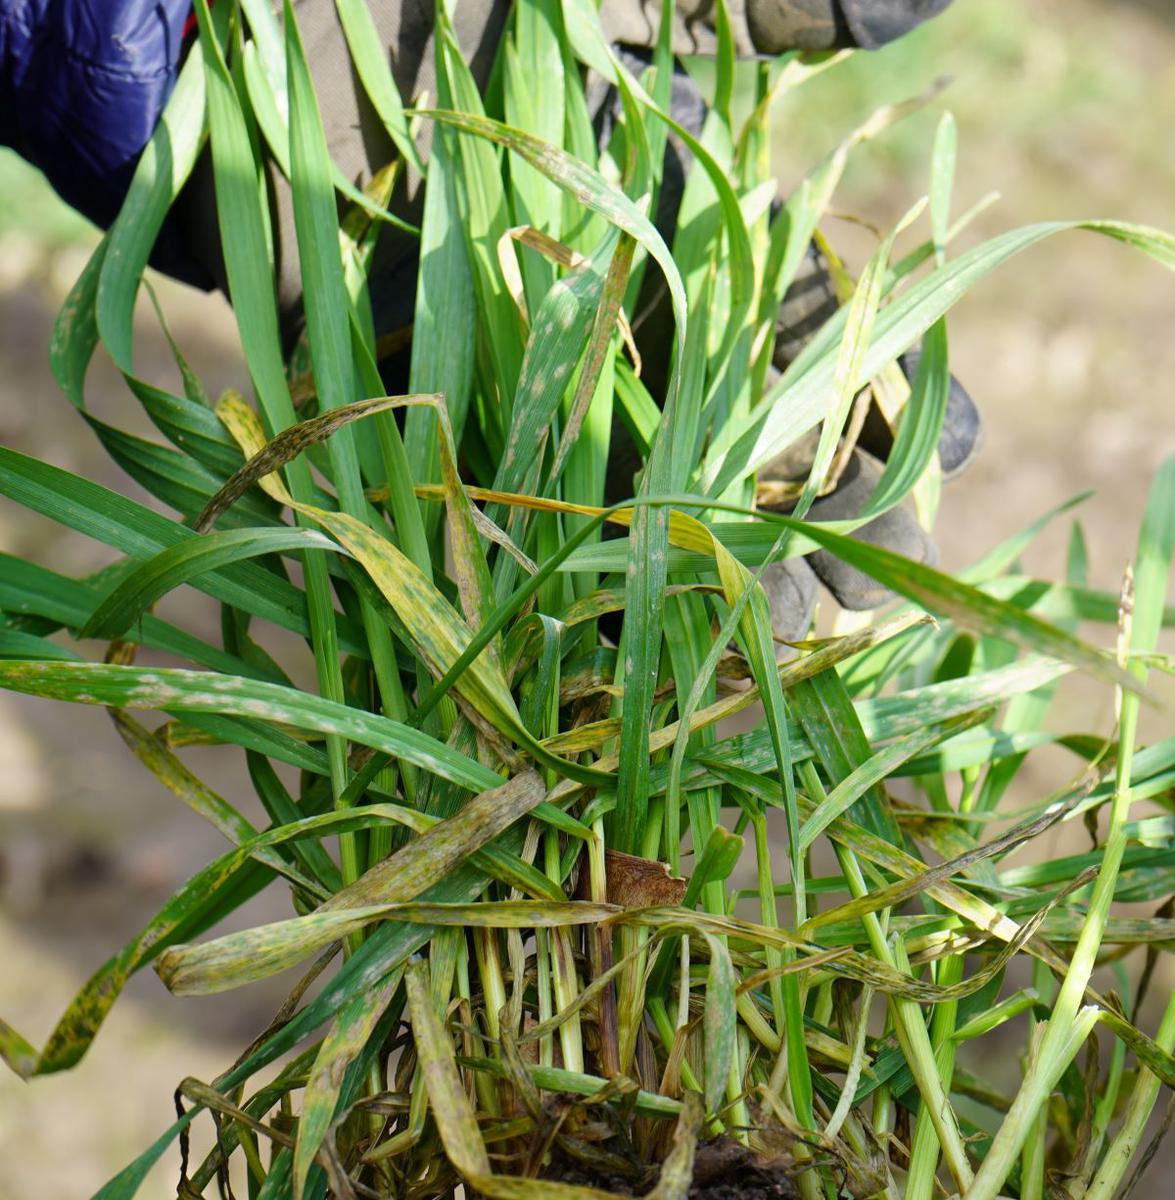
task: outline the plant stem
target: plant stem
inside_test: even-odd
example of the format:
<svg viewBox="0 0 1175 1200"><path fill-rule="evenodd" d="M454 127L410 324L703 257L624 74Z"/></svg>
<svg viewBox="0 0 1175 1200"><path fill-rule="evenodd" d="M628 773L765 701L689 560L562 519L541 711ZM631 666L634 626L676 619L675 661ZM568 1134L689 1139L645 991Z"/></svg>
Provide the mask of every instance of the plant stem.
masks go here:
<svg viewBox="0 0 1175 1200"><path fill-rule="evenodd" d="M1158 1077L1140 1065L1137 1079L1127 1102L1125 1116L1120 1130L1111 1143L1083 1200L1112 1200L1118 1193L1118 1186L1138 1147L1157 1098L1161 1084ZM1175 1046L1175 992L1170 996L1155 1041L1162 1049L1170 1053Z"/></svg>
<svg viewBox="0 0 1175 1200"><path fill-rule="evenodd" d="M969 1191L973 1177L954 1112L940 1078L934 1052L920 1007L914 1001L894 995L889 1002L895 1033L919 1090L923 1104L928 1111L952 1177L958 1189L971 1200ZM874 955L888 966L898 969L894 954L886 939L878 915L870 912L862 918ZM839 844L834 848L854 897L866 896L868 888L855 855Z"/></svg>
<svg viewBox="0 0 1175 1200"><path fill-rule="evenodd" d="M906 1185L905 1200L933 1200L939 1154L939 1143L933 1123L924 1104L917 1115L911 1147L911 1156ZM949 1092L957 1048L957 1044L951 1037L956 1025L958 1001L949 1001L934 1006L931 1027L931 1036L939 1074L944 1090ZM963 956L952 956L940 962L936 982L943 987L957 983L963 978Z"/></svg>
<svg viewBox="0 0 1175 1200"><path fill-rule="evenodd" d="M968 1200L995 1200L1044 1103L1082 1043L1074 1038L1074 1030L1092 1030L1097 1010L1078 1012L1099 951L1127 840L1125 828L1131 802L1130 781L1140 704L1137 694L1123 692L1115 791L1112 802L1109 831L1101 865L1086 918L1051 1015L1045 1027L1037 1054L1032 1059L1026 1076L980 1168Z"/></svg>
<svg viewBox="0 0 1175 1200"><path fill-rule="evenodd" d="M1021 1169L1021 1200L1044 1200L1044 1173L1047 1143L1048 1119L1047 1107L1043 1106L1034 1119L1022 1152ZM1044 964L1034 960L1033 968L1034 986L1046 1003L1051 1002L1054 985L1052 974ZM1030 1017L1030 1027L1028 1061L1032 1061L1039 1051L1039 1044L1045 1025Z"/></svg>

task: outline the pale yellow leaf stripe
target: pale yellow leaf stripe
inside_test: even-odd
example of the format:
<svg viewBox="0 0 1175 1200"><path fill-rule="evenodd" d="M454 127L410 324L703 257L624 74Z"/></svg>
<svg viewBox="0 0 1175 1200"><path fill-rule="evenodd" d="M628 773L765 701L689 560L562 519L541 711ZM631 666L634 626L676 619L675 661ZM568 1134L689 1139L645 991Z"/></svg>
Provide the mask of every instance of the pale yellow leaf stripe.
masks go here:
<svg viewBox="0 0 1175 1200"><path fill-rule="evenodd" d="M278 502L308 517L324 528L358 561L400 617L420 656L439 678L466 649L474 632L420 568L386 538L363 522L347 514L296 502L281 482L276 470L257 481ZM458 694L497 729L527 745L531 740L519 714L502 669L495 642L486 647L455 684ZM269 444L257 414L240 394L229 392L217 404L217 414L250 460L265 452ZM442 435L442 468L447 483L436 491L450 509L455 558L469 559L472 521L465 522L471 504L460 484L451 454L443 453L448 439ZM436 407L435 397L419 398L406 397L390 406L423 405ZM477 590L472 569L462 572L466 595ZM476 610L479 603L469 596L465 608Z"/></svg>

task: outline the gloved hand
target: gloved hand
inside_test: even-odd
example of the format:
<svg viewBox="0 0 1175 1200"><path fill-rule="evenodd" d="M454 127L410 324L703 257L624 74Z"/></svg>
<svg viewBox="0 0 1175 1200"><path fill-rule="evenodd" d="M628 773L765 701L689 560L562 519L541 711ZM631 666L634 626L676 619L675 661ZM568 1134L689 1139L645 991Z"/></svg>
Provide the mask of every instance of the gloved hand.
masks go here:
<svg viewBox="0 0 1175 1200"><path fill-rule="evenodd" d="M869 610L890 601L894 594L858 569L847 564L823 549L806 557L768 566L761 580L770 600L776 635L787 642L805 637L817 597L816 579L823 583L841 607L853 611ZM778 313L773 361L775 372L785 369L819 327L837 311L838 303L826 264L813 244ZM875 490L895 437L876 404L872 404L856 445L832 493L814 503L807 516L812 521L848 520L859 514ZM972 461L981 441L981 422L977 406L961 383L952 375L943 429L937 448L944 479L953 479ZM937 561L937 550L928 533L917 522L908 503L902 503L855 531L853 536L932 566ZM818 430L768 464L758 473L760 482L796 483L805 479L814 456ZM916 374L920 353L913 349L898 361L911 384ZM763 504L770 511L789 512L795 501Z"/></svg>
<svg viewBox="0 0 1175 1200"><path fill-rule="evenodd" d="M781 372L796 358L809 338L837 311L838 301L828 267L813 243L778 312L773 367ZM812 521L852 519L861 511L879 482L885 459L893 447L893 433L876 405L872 403L855 447L833 493L814 503L808 515ZM972 461L981 441L981 422L977 406L961 383L952 375L944 424L937 449L944 478L953 479ZM914 560L932 565L938 557L933 541L917 522L907 503L899 505L854 532L857 539L885 547ZM873 609L893 598L893 593L826 551L816 551L805 560L843 608L855 611ZM786 612L788 631L776 630L786 641L802 637L815 602L814 580L809 582L797 566L789 563L769 568L763 582L770 596L773 589L806 600L807 610L798 604L788 609L773 598L773 611ZM815 450L816 434L766 465L759 474L760 481L785 483L804 480ZM908 382L915 378L920 352L913 349L898 360ZM793 505L785 502L764 505L773 511L788 512Z"/></svg>
<svg viewBox="0 0 1175 1200"><path fill-rule="evenodd" d="M0 0L0 139L37 164L66 199L105 226L114 217L142 146L151 134L176 76L188 34L189 0L146 4L139 0ZM729 10L736 51L744 55L845 46L876 47L945 9L950 0L747 0ZM303 0L297 11L332 156L345 177L362 180L388 161L393 151L361 90L331 0ZM203 286L225 283L211 175L206 155L170 215L153 258L154 265ZM431 22L427 14L406 21L404 0L372 0L372 17L392 53L396 82L406 99L434 90ZM370 283L377 333L405 328L413 317L418 246L414 239L387 229L380 240ZM831 285L813 256L781 307L775 361L782 368L836 304ZM294 343L300 321L300 278L288 185L273 171L276 287L288 344ZM456 32L478 84L485 84L510 12L510 0L462 0L455 13ZM867 423L862 442L836 492L813 507L812 517L849 516L871 491L878 464L866 451L884 456L892 439L886 426ZM656 39L661 7L653 0L603 0L600 17L607 36L638 54ZM815 590L802 562L771 567L767 575L781 633L805 627ZM967 461L977 439L978 417L965 392L955 384L940 450L945 470L953 474ZM677 54L712 53L716 47L714 0L703 0L675 16L673 47ZM821 555L812 555L813 566L845 607L870 607L881 598L878 589ZM658 223L670 241L689 157L679 139L669 138ZM926 558L932 549L901 508L858 533ZM691 130L699 133L706 109L690 78L679 71L673 84L672 111ZM666 306L656 307L639 332L655 395L659 350L672 341L664 324ZM628 495L635 466L618 435L610 468L610 492ZM399 216L419 220L420 182L410 178L392 202ZM615 99L604 94L598 109L598 132L604 140L617 111ZM397 392L396 368L392 363L388 383Z"/></svg>
<svg viewBox="0 0 1175 1200"><path fill-rule="evenodd" d="M778 312L776 320L773 365L782 373L796 357L809 339L838 310L838 300L828 266L816 245L812 243ZM971 461L981 442L981 420L973 399L952 374L944 425L937 449L944 478L949 480L961 472ZM876 405L871 405L857 443L877 458L886 459L893 445L893 433ZM921 353L915 349L902 356L899 363L908 381L913 382Z"/></svg>
<svg viewBox="0 0 1175 1200"><path fill-rule="evenodd" d="M103 228L116 216L142 149L153 132L192 42L191 0L0 0L0 145L10 146L41 170L64 199ZM747 0L728 9L737 54L744 56L854 46L873 48L899 36L945 8L951 0ZM333 0L301 0L296 9L333 159L347 179L365 179L392 159L393 150L354 73ZM226 288L208 155L204 157L165 223L151 260L154 267L198 286ZM407 103L426 91L434 97L432 5L398 0L369 0L376 29L389 49L396 83ZM378 332L387 333L409 325L413 314L417 248L414 239L385 230L371 283ZM461 0L452 17L477 84L486 84L511 8L511 0ZM288 187L279 172L271 171L278 295L287 342L292 345L300 319L300 280ZM654 45L660 22L660 0L603 0L599 15L606 35L615 43L636 48ZM676 54L712 54L717 49L715 0L701 0L676 9L672 46ZM410 179L391 202L397 215L416 222L420 215L420 181Z"/></svg>
<svg viewBox="0 0 1175 1200"><path fill-rule="evenodd" d="M807 515L808 520L819 522L851 519L859 514L875 490L885 464L858 446L851 453L834 490L813 504ZM893 597L892 592L855 567L848 565L826 550L818 550L807 556L805 561L841 607L853 611L863 611L879 607ZM937 560L937 550L929 535L919 524L906 505L898 505L856 530L853 536L859 540L882 546L914 561L933 566ZM797 612L788 624L806 628L815 597L811 594L807 613ZM761 505L765 510L786 513L795 505L794 501ZM776 459L760 472L760 479L776 481ZM804 633L789 638L782 630L776 631L784 640L795 640ZM794 480L802 482L805 471Z"/></svg>
<svg viewBox="0 0 1175 1200"><path fill-rule="evenodd" d="M744 0L743 4L729 6L727 14L736 51L739 55L774 55L789 50L819 50L854 47L873 49L897 38L944 10L952 0ZM655 41L660 19L660 0L602 0L599 13L605 33L616 43L632 46L649 46ZM717 48L715 3L711 0L700 0L691 6L679 6L675 14L673 40L676 54L712 55Z"/></svg>
<svg viewBox="0 0 1175 1200"><path fill-rule="evenodd" d="M784 641L798 641L807 634L821 581L844 610L863 611L878 607L894 597L892 592L824 550L768 566L760 578L771 604L775 634ZM838 311L839 302L827 264L813 242L782 303L776 318L771 383L789 366L815 332ZM846 520L858 515L874 491L895 438L878 406L872 403L852 454L832 493L816 501L807 515L813 521ZM637 308L643 318L634 330L645 366L644 379L655 396L662 394L668 367L667 347L672 344L672 319L662 279L650 276ZM945 420L937 451L945 479L954 478L971 462L980 442L981 424L977 407L963 386L952 376ZM902 504L856 530L854 537L892 550L917 562L933 564L938 557L933 541L917 522L908 504ZM681 139L670 137L657 223L665 236L671 237L690 156ZM617 502L634 492L634 475L641 463L619 419L614 420L608 482L608 502ZM770 462L758 474L759 483L797 484L803 481L812 465L819 429ZM674 117L691 132L700 132L706 106L691 78L680 71L673 80L672 107ZM898 361L908 381L914 381L920 351L911 350ZM760 506L771 511L790 512L795 500L763 500ZM606 118L614 110L605 105Z"/></svg>

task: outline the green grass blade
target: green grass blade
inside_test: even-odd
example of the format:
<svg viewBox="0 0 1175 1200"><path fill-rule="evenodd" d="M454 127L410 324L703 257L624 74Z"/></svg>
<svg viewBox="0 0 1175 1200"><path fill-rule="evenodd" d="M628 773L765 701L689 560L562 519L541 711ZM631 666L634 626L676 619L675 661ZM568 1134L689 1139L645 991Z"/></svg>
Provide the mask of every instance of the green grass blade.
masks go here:
<svg viewBox="0 0 1175 1200"><path fill-rule="evenodd" d="M11 556L0 554L0 608L12 615L27 614L47 619L52 624L78 630L85 626L103 598L102 589L91 580L76 581ZM270 678L269 673L249 664L150 614L144 614L133 629L127 629L123 640L152 647L207 668L231 674ZM37 657L30 654L11 657Z"/></svg>
<svg viewBox="0 0 1175 1200"><path fill-rule="evenodd" d="M1121 691L1121 734L1109 829L1093 897L1067 972L1030 1068L976 1178L974 1195L980 1200L995 1200L1031 1128L1029 1117L1048 1094L1081 1047L1099 1010L1093 1007L1080 1009L1100 946L1126 845L1125 824L1130 809L1133 760L1139 710L1138 696ZM1152 650L1161 625L1175 545L1175 459L1167 459L1153 480L1139 538L1135 562L1135 592L1126 602L1126 646L1134 653ZM1134 660L1127 669L1138 682L1145 681L1146 667Z"/></svg>
<svg viewBox="0 0 1175 1200"><path fill-rule="evenodd" d="M730 1079L730 1071L734 1062L737 1025L735 1003L735 975L729 951L721 939L707 935L706 942L711 957L707 975L704 1024L705 1040L705 1099L707 1112L713 1113L717 1111Z"/></svg>
<svg viewBox="0 0 1175 1200"><path fill-rule="evenodd" d="M294 411L285 376L270 263L270 251L255 158L239 101L204 0L195 0L204 63L218 216L229 290L246 359L271 434L294 424ZM338 661L338 636L325 563L311 555L306 567L309 618L319 686L331 701L341 701L344 693ZM311 480L307 464L297 459L286 469L293 498L305 503L311 496ZM328 741L335 792L341 792L345 775L345 748L333 735Z"/></svg>
<svg viewBox="0 0 1175 1200"><path fill-rule="evenodd" d="M409 1009L416 1037L417 1050L434 1117L449 1160L473 1186L477 1186L491 1176L490 1161L478 1129L476 1118L458 1075L452 1044L437 1011L431 988L427 966L422 961L409 965L405 978L408 994Z"/></svg>
<svg viewBox="0 0 1175 1200"><path fill-rule="evenodd" d="M937 727L932 726L908 735L877 751L841 781L817 806L800 831L800 849L806 853L832 822L850 809L862 795L896 772L899 767L927 749L989 719L989 710L982 710L954 718Z"/></svg>
<svg viewBox="0 0 1175 1200"><path fill-rule="evenodd" d="M461 444L471 400L475 357L476 312L471 266L461 226L456 191L457 162L454 133L439 127L435 132L424 205L409 381L412 391L443 394L455 442ZM431 414L419 409L407 413L404 436L405 448L417 483L440 482L439 430ZM439 514L428 505L424 513L425 529L435 534Z"/></svg>
<svg viewBox="0 0 1175 1200"><path fill-rule="evenodd" d="M808 739L829 776L839 785L867 763L871 757L871 749L857 712L840 677L833 667L799 683L790 690L791 704ZM896 845L901 845L901 836L884 789L876 783L865 788L849 810L852 819L876 835Z"/></svg>
<svg viewBox="0 0 1175 1200"><path fill-rule="evenodd" d="M200 58L193 54L183 68L155 131L140 158L124 203L107 236L108 252L104 258L97 290L96 327L115 364L126 373L133 373L133 312L138 286L163 220L194 166L205 136L205 74Z"/></svg>
<svg viewBox="0 0 1175 1200"><path fill-rule="evenodd" d="M371 991L358 994L341 1010L320 1047L306 1085L292 1167L292 1191L294 1200L302 1200L308 1175L335 1115L345 1071L367 1043L402 981L402 973L398 971L383 980Z"/></svg>
<svg viewBox="0 0 1175 1200"><path fill-rule="evenodd" d="M162 595L206 572L215 571L222 566L269 554L313 549L340 552L337 544L313 530L278 528L232 530L209 534L200 538L181 542L159 553L124 578L93 612L80 633L79 637L110 639L122 636Z"/></svg>
<svg viewBox="0 0 1175 1200"><path fill-rule="evenodd" d="M1175 238L1151 228L1110 221L1046 222L1005 233L962 254L913 285L878 315L873 339L862 364L858 385L864 383L911 345L971 287L1008 258L1058 232L1085 229L1122 241L1139 249L1170 269L1175 269ZM717 496L733 482L753 472L813 427L824 415L835 366L832 356L826 352L816 363L809 361L803 374L790 369L748 417L728 450L719 458L707 458L701 473L702 486ZM825 328L832 336L844 320L843 312Z"/></svg>
<svg viewBox="0 0 1175 1200"><path fill-rule="evenodd" d="M903 409L895 441L875 490L860 515L871 518L893 507L912 491L933 460L945 419L950 389L950 374L948 369L945 321L941 320L930 327L923 339L918 368L909 399Z"/></svg>
<svg viewBox="0 0 1175 1200"><path fill-rule="evenodd" d="M949 110L941 115L936 128L931 163L929 196L931 222L935 246L936 261L940 266L944 260L944 246L949 239L951 199L957 159L957 124L953 115Z"/></svg>
<svg viewBox="0 0 1175 1200"><path fill-rule="evenodd" d="M927 566L909 560L889 550L826 531L816 525L773 515L764 518L806 535L844 561L858 567L873 578L939 616L953 620L963 628L1018 644L1032 651L1067 661L1096 677L1119 684L1135 692L1145 692L1143 685L1106 655L1071 635L1005 602L1000 601Z"/></svg>
<svg viewBox="0 0 1175 1200"><path fill-rule="evenodd" d="M334 0L354 65L366 92L387 132L403 159L422 177L426 169L420 159L409 130L398 88L384 57L379 51L380 39L365 0Z"/></svg>
<svg viewBox="0 0 1175 1200"><path fill-rule="evenodd" d="M113 491L0 446L0 492L24 506L134 558L148 558L169 547L199 539L191 530ZM248 562L229 566L200 577L197 587L215 598L299 633L310 633L306 597L291 584L259 566ZM342 616L336 616L346 652L366 656L366 643L354 624Z"/></svg>
<svg viewBox="0 0 1175 1200"><path fill-rule="evenodd" d="M144 669L88 663L83 664L7 661L0 664L0 688L58 699L136 709L161 709L174 712L203 712L260 718L327 735L339 735L404 760L467 788L480 790L501 780L495 773L423 733L393 721L304 692L264 682L170 668Z"/></svg>

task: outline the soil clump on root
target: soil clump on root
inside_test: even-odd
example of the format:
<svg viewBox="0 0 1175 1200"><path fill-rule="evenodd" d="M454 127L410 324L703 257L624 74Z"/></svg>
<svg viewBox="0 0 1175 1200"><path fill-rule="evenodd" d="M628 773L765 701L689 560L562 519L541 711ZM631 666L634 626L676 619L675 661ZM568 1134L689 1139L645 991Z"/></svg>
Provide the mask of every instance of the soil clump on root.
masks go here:
<svg viewBox="0 0 1175 1200"><path fill-rule="evenodd" d="M731 1138L722 1137L697 1145L693 1178L688 1200L797 1200L799 1194L794 1181L794 1168L788 1157L762 1158ZM552 1180L591 1187L625 1196L643 1196L656 1182L656 1170L650 1170L645 1178L635 1178L615 1171L595 1170L581 1162L562 1161L553 1164L546 1174Z"/></svg>

